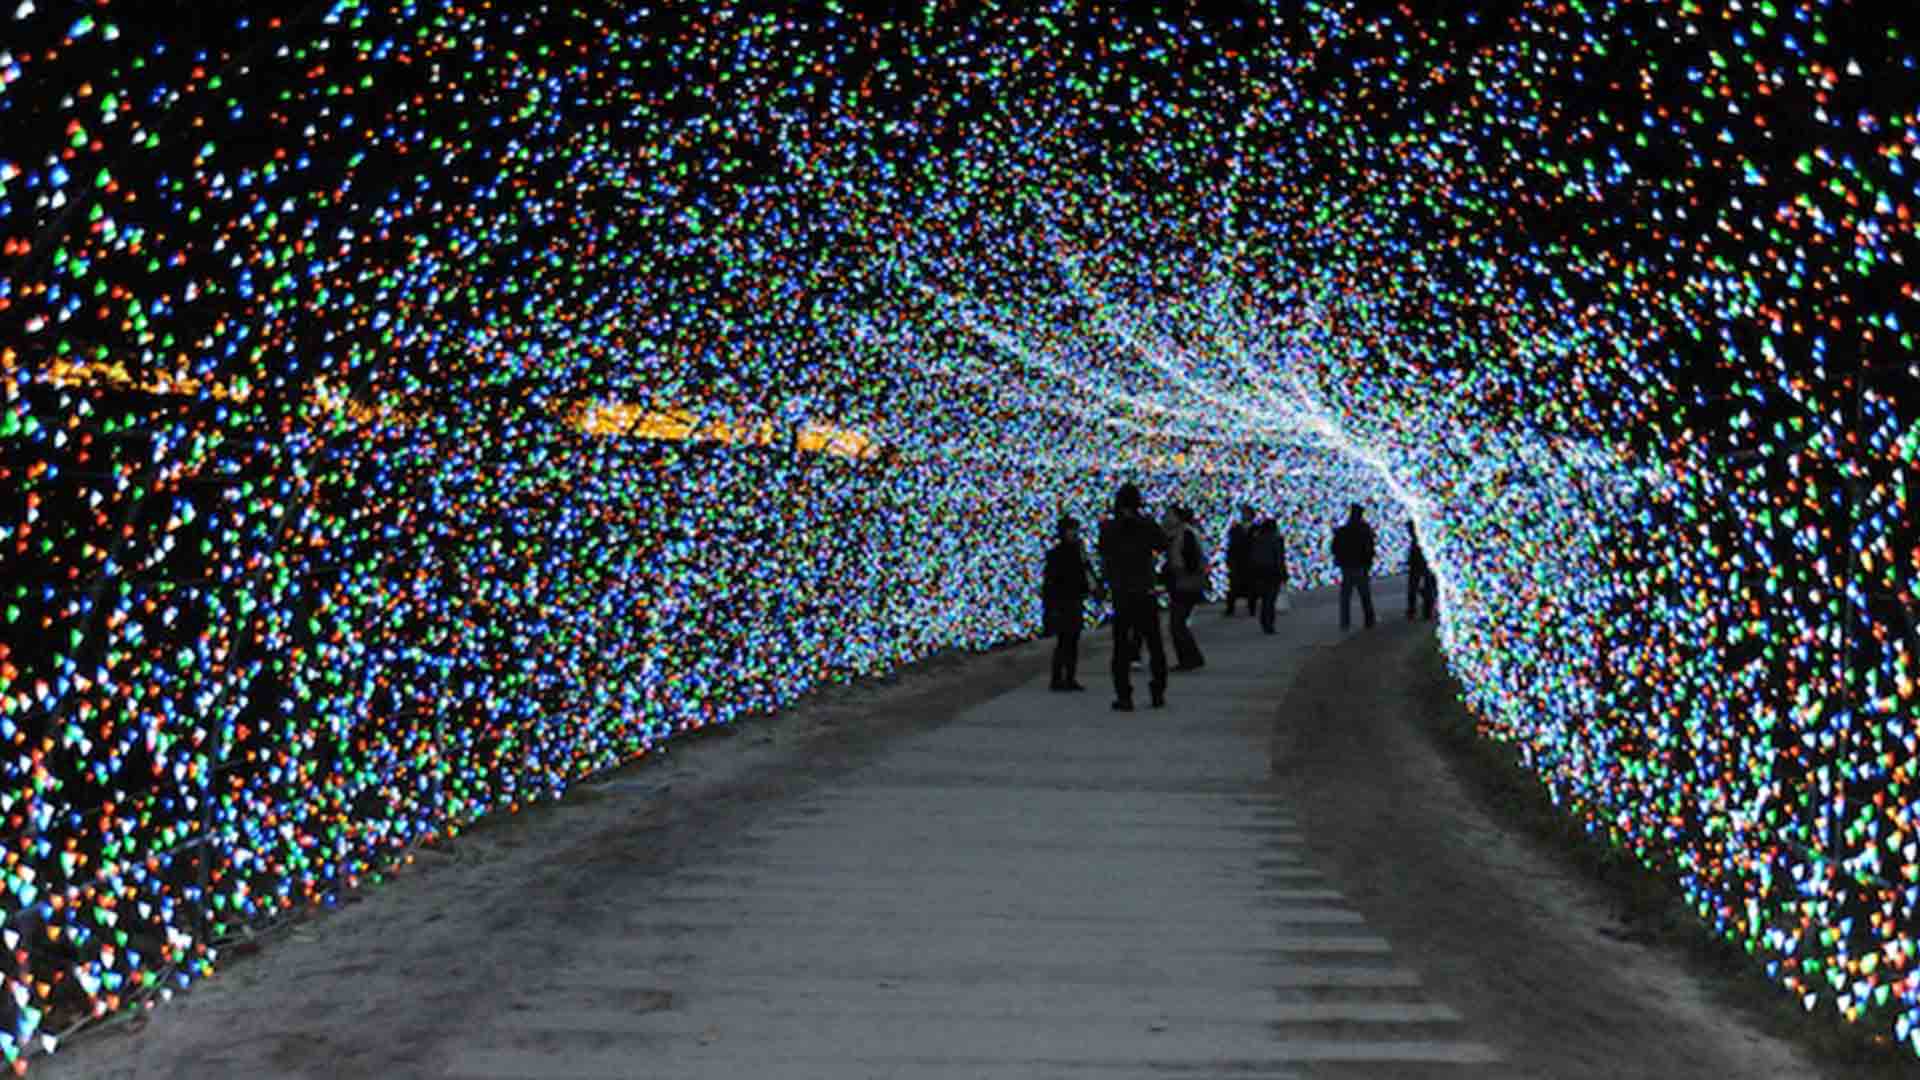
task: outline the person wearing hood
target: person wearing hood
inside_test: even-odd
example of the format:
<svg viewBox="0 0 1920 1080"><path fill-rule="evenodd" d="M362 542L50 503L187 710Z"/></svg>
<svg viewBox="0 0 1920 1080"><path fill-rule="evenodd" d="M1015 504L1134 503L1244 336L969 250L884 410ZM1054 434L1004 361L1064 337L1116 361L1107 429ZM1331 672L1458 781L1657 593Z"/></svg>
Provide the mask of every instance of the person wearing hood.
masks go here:
<svg viewBox="0 0 1920 1080"><path fill-rule="evenodd" d="M1046 553L1042 585L1043 631L1056 639L1052 660L1052 677L1049 689L1053 691L1082 691L1086 688L1077 681L1078 644L1084 622L1086 599L1096 592L1091 579L1092 572L1080 537L1078 520L1064 515L1056 526L1056 543Z"/></svg>
<svg viewBox="0 0 1920 1080"><path fill-rule="evenodd" d="M1195 526L1193 512L1185 507L1172 507L1162 525L1167 530L1170 606L1170 633L1178 662L1173 670L1181 672L1199 670L1206 662L1189 623L1192 610L1205 599L1209 584L1209 562Z"/></svg>
<svg viewBox="0 0 1920 1080"><path fill-rule="evenodd" d="M1098 545L1102 571L1114 610L1111 672L1115 690L1114 711L1134 710L1130 666L1136 636L1143 642L1150 656L1150 693L1153 707L1165 705L1167 665L1154 594L1156 557L1168 544L1164 532L1145 516L1138 487L1128 482L1116 492L1112 515L1102 523Z"/></svg>

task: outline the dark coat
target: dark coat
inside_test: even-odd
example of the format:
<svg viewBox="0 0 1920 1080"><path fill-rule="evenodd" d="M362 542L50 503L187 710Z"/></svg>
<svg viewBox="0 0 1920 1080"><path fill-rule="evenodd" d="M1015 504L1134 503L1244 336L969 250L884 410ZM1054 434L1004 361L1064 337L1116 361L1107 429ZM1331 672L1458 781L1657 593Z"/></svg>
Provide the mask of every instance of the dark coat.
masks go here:
<svg viewBox="0 0 1920 1080"><path fill-rule="evenodd" d="M1156 554L1167 547L1167 537L1159 526L1136 513L1122 512L1102 522L1098 545L1103 574L1114 600L1151 596L1154 589Z"/></svg>
<svg viewBox="0 0 1920 1080"><path fill-rule="evenodd" d="M1370 571L1376 555L1376 544L1374 531L1366 521L1350 521L1333 532L1332 555L1337 566L1343 570L1358 571Z"/></svg>
<svg viewBox="0 0 1920 1080"><path fill-rule="evenodd" d="M1249 559L1252 543L1258 532L1257 527L1236 521L1229 530L1225 548L1230 591L1236 594L1244 593L1253 573Z"/></svg>
<svg viewBox="0 0 1920 1080"><path fill-rule="evenodd" d="M1248 572L1256 582L1264 584L1277 584L1285 581L1287 577L1284 542L1276 529L1257 529L1249 542L1248 559Z"/></svg>
<svg viewBox="0 0 1920 1080"><path fill-rule="evenodd" d="M1428 571L1428 564L1420 543L1416 540L1410 543L1408 551L1408 573L1417 578L1425 575Z"/></svg>
<svg viewBox="0 0 1920 1080"><path fill-rule="evenodd" d="M1059 542L1047 552L1042 584L1043 630L1050 635L1081 628L1084 620L1084 604L1091 591L1090 580L1091 569L1080 542L1075 540Z"/></svg>

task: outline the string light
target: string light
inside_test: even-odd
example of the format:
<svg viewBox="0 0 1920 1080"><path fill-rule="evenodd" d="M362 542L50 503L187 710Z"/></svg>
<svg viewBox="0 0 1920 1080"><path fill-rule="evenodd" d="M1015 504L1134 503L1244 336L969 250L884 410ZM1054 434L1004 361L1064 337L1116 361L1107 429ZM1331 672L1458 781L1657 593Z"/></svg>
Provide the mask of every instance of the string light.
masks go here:
<svg viewBox="0 0 1920 1080"><path fill-rule="evenodd" d="M183 35L138 4L37 1L0 13L0 795L6 952L0 1050L17 1067L72 1022L146 1005L212 970L221 940L382 878L409 850L707 727L780 707L811 687L1037 632L1039 553L1058 513L1092 518L1123 479L1222 524L1243 501L1279 517L1298 586L1328 582L1327 531L1351 500L1371 507L1389 560L1415 520L1444 585L1443 647L1489 737L1513 742L1570 815L1680 881L1699 913L1797 996L1919 1047L1913 586L1920 562L1906 485L1918 458L1910 281L1920 96L1905 39L1838 2L1506 4L1482 14L1315 0L1230 21L1120 20L1062 2L1023 17L928 10L912 21L751 14L725 5L335 3Z"/></svg>

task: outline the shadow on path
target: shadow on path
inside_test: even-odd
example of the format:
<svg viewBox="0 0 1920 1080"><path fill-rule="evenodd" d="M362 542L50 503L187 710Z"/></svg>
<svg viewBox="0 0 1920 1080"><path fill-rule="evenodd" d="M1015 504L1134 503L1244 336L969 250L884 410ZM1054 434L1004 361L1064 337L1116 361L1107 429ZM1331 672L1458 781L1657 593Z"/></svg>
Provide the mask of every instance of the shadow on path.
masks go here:
<svg viewBox="0 0 1920 1080"><path fill-rule="evenodd" d="M1166 710L1108 711L1105 633L1084 643L1084 695L1045 691L1047 642L928 662L889 680L837 690L584 788L560 805L473 830L356 904L279 939L141 1025L87 1039L48 1063L42 1075L114 1078L228 1077L675 1078L1383 1077L1805 1075L1779 1046L1741 1028L1672 976L1641 969L1635 948L1578 932L1577 901L1476 812L1402 715L1407 658L1427 647L1425 633L1391 625L1341 640L1326 594L1309 594L1273 637L1208 607L1195 618L1209 667L1174 679Z"/></svg>
<svg viewBox="0 0 1920 1080"><path fill-rule="evenodd" d="M1431 624L1401 622L1397 616L1372 633L1350 637L1307 661L1281 709L1273 746L1275 772L1293 794L1316 857L1364 914L1424 976L1435 993L1461 1009L1476 1029L1501 1042L1516 1075L1560 1078L1820 1076L1820 1068L1725 1002L1674 955L1607 936L1617 915L1602 890L1512 826L1495 820L1452 768L1424 727L1420 709L1451 706L1415 696L1430 676L1434 644Z"/></svg>

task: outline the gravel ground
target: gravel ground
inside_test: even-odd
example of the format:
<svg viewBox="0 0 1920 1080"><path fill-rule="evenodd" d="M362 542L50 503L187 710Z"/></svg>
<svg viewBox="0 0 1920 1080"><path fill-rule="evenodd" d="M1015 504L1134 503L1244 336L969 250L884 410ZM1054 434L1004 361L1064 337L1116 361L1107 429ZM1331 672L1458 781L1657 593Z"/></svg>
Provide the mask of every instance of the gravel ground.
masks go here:
<svg viewBox="0 0 1920 1080"><path fill-rule="evenodd" d="M241 1078L394 1078L432 1075L434 1062L501 996L540 976L559 952L577 949L563 930L586 922L616 872L627 882L660 875L780 810L785 803L867 760L900 736L934 726L1045 671L1050 642L1033 642L978 654L943 654L884 678L822 690L780 714L741 723L575 789L565 800L478 825L438 851L427 851L363 898L282 932L242 955L228 951L220 973L146 1016L80 1034L29 1072L34 1078L126 1080Z"/></svg>
<svg viewBox="0 0 1920 1080"><path fill-rule="evenodd" d="M222 973L148 1016L83 1034L33 1072L50 1078L397 1077L424 1075L505 995L524 990L560 951L579 952L582 942L555 942L555 929L589 922L616 872L627 884L666 875L880 753L904 735L928 729L1045 671L1046 641L981 654L935 657L887 679L823 691L780 715L744 723L578 789L568 800L480 826L437 851L424 852L389 883L224 961ZM1415 677L1434 646L1427 627L1391 622L1313 652L1278 712L1273 771L1293 795L1319 866L1433 991L1508 1056L1499 1074L1556 1078L1858 1076L1858 1070L1818 1062L1674 949L1621 940L1618 901L1541 843L1496 819L1424 727L1433 682ZM1329 618L1325 596L1303 598L1293 618ZM1098 636L1083 647L1090 658L1105 655Z"/></svg>
<svg viewBox="0 0 1920 1080"><path fill-rule="evenodd" d="M1276 772L1296 791L1303 825L1330 877L1422 975L1435 994L1461 1010L1487 1037L1499 1038L1520 1075L1560 1078L1671 1077L1847 1077L1912 1075L1908 1064L1870 1066L1817 1058L1803 1040L1787 1037L1781 1017L1791 1011L1756 975L1710 971L1672 935L1647 935L1618 891L1601 885L1563 850L1494 815L1482 775L1435 739L1433 710L1459 710L1433 675L1435 645L1429 624L1401 622L1397 615L1372 632L1350 637L1306 663L1284 707L1275 743Z"/></svg>

